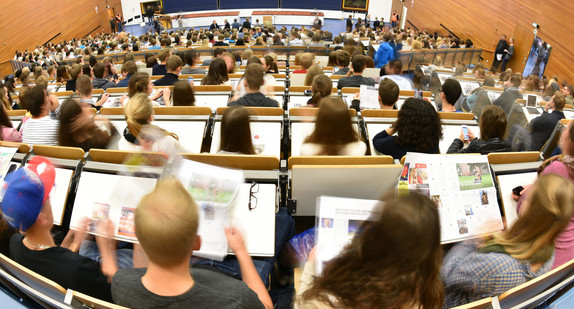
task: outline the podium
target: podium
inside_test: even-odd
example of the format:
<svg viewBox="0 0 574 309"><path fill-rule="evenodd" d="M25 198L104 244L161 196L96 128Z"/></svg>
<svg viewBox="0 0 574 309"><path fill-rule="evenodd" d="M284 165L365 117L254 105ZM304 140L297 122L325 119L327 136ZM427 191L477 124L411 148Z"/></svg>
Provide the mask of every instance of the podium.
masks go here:
<svg viewBox="0 0 574 309"><path fill-rule="evenodd" d="M172 18L170 15L160 14L155 14L155 15L159 22L162 27L166 29L172 29Z"/></svg>

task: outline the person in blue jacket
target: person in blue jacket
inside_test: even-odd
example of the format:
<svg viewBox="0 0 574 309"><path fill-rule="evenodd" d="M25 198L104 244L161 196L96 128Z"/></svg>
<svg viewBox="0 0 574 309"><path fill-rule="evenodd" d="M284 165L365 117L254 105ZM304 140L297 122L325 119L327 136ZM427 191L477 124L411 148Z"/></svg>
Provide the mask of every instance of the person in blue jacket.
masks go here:
<svg viewBox="0 0 574 309"><path fill-rule="evenodd" d="M374 58L375 66L376 68L380 68L387 64L389 61L393 59L394 51L394 50L389 43L392 39L390 32L383 35L383 43L380 44L379 48L376 53Z"/></svg>

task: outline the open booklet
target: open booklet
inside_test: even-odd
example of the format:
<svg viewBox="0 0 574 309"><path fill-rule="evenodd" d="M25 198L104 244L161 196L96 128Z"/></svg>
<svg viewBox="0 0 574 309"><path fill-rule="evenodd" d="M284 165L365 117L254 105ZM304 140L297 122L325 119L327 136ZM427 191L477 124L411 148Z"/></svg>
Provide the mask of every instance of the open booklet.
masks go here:
<svg viewBox="0 0 574 309"><path fill-rule="evenodd" d="M191 193L199 208L199 224L198 233L201 237L202 243L200 250L194 252L195 256L221 261L227 255L228 249L227 239L223 228L230 226L230 207L237 195L240 186L244 180L242 170L236 170L218 167L188 160L181 159L174 163L172 173L184 186Z"/></svg>
<svg viewBox="0 0 574 309"><path fill-rule="evenodd" d="M483 155L446 155L411 153L407 153L403 169L398 184L398 194L407 194L415 192L429 196L436 204L439 210L441 229L441 243L450 243L473 237L493 233L504 229L497 199L497 194L487 157Z"/></svg>

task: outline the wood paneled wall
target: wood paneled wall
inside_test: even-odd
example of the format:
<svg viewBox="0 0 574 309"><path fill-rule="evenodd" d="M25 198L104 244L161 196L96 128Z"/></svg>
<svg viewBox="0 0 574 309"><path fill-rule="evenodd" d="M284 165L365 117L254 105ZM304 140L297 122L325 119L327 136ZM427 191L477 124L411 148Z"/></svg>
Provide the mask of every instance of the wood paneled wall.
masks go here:
<svg viewBox="0 0 574 309"><path fill-rule="evenodd" d="M501 34L506 33L510 38L518 27L532 31L532 23L535 22L541 26L537 35L550 44L553 48L545 75L550 77L555 75L561 80L565 79L574 84L574 66L572 54L574 49L574 33L570 28L574 14L574 1L552 0L541 1L535 0L480 1L472 0L416 0L413 5L411 1L403 2L408 9L407 19L421 30L425 29L445 34L448 33L440 26L440 22L460 37L465 39L470 37L477 47L494 51ZM521 59L514 59L510 64L513 70L522 72L524 66ZM531 42L516 42L516 45L531 47ZM488 68L492 60L492 56L484 58L489 60Z"/></svg>
<svg viewBox="0 0 574 309"><path fill-rule="evenodd" d="M106 6L114 8L116 12L121 14L121 0L95 0L89 1L67 0L49 1L27 0L8 0L3 2L3 7L0 13L0 75L10 74L11 70L8 61L13 58L15 50L33 50L37 45L41 45L60 32L62 33L52 41L56 43L73 38L79 38L86 35L95 28L101 26L93 33L110 32L110 25Z"/></svg>

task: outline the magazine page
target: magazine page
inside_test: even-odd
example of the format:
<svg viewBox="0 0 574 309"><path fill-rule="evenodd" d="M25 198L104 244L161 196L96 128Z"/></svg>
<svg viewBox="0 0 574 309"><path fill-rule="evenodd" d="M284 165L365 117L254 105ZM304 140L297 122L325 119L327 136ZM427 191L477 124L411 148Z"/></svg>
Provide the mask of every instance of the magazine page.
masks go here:
<svg viewBox="0 0 574 309"><path fill-rule="evenodd" d="M417 192L429 196L436 204L439 210L441 225L441 243L449 243L459 241L464 239L492 233L502 230L503 226L493 179L488 162L487 156L477 155L434 155L414 153L407 153L403 169L398 184L399 194L407 194L411 192Z"/></svg>
<svg viewBox="0 0 574 309"><path fill-rule="evenodd" d="M370 219L376 211L381 211L377 207L380 201L374 200L370 200L347 198L324 196L317 197L316 236L316 242L317 246L316 257L316 266L317 274L322 273L325 263L338 255L347 244L349 244L361 226L363 222Z"/></svg>
<svg viewBox="0 0 574 309"><path fill-rule="evenodd" d="M16 152L17 152L18 148L12 147L0 147L0 179L4 180L3 179L7 173L10 167L11 163L11 161Z"/></svg>
<svg viewBox="0 0 574 309"><path fill-rule="evenodd" d="M230 225L230 219L229 208L237 195L240 185L244 182L243 171L218 167L189 160L182 160L174 163L173 173L176 177L190 193L198 205L199 209L199 222L198 233L201 237L202 243L200 250L194 251L194 255L215 260L222 261L227 254L228 248L227 240L224 229Z"/></svg>
<svg viewBox="0 0 574 309"><path fill-rule="evenodd" d="M137 242L134 226L134 212L142 197L154 189L157 179L89 172L82 172L75 199L70 225L71 229L79 229L83 218L89 218L90 222L88 228L88 233L95 234L97 225L99 221L109 219L113 222L115 230L114 235L116 239L132 242Z"/></svg>

